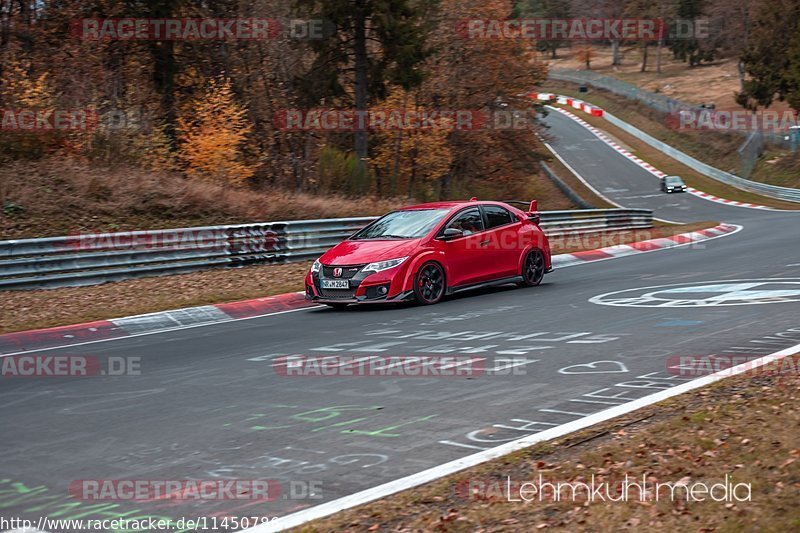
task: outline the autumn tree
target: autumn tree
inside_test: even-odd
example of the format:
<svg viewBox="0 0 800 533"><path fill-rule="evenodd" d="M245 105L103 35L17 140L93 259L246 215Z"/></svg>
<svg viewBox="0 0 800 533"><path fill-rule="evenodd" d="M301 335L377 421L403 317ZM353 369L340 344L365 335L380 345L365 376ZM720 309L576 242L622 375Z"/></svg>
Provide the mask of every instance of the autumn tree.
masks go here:
<svg viewBox="0 0 800 533"><path fill-rule="evenodd" d="M534 104L525 96L546 78L546 66L538 60L533 43L525 40L471 37L456 34L457 21L474 20L504 20L511 15L511 3L501 0L442 0L436 28L431 35L431 44L438 52L425 63L430 74L419 89L419 101L431 109L480 111L490 117L503 117L514 113L531 115L530 127L517 128L496 127L492 118L484 127L476 129L456 129L447 136L453 158L451 170L439 179L442 198L484 194L499 198L525 193L527 183L538 157L532 148L537 145L536 128L533 118Z"/></svg>
<svg viewBox="0 0 800 533"><path fill-rule="evenodd" d="M580 62L584 63L587 71L591 69L591 62L595 55L594 49L591 46L585 45L578 48L575 55L576 59Z"/></svg>
<svg viewBox="0 0 800 533"><path fill-rule="evenodd" d="M441 120L429 127L418 127L410 120L425 113L425 107L416 98L419 93L411 94L398 87L390 95L375 111L384 110L387 115L394 114L406 119L398 127L380 130L375 134L377 147L371 161L377 171L388 178L387 188L394 194L420 198L430 198L438 194L438 182L450 171L453 161L453 155L448 139L453 127L453 118Z"/></svg>
<svg viewBox="0 0 800 533"><path fill-rule="evenodd" d="M322 19L336 28L323 38L310 40L310 46L315 55L313 64L301 81L309 102L315 103L325 99L335 102L350 100L356 113L365 113L369 106L387 95L387 84L391 83L407 89L418 86L423 80L422 63L432 52L425 42L429 29L427 22L433 4L433 0L395 0L388 2L380 0L298 0L298 5L313 17ZM368 156L368 136L366 130L362 129L354 133L354 150L361 159Z"/></svg>
<svg viewBox="0 0 800 533"><path fill-rule="evenodd" d="M512 16L517 18L554 19L567 19L571 17L571 9L569 0L522 0L515 4ZM536 41L537 50L549 53L552 59L556 59L556 54L558 49L563 43L561 40L544 38Z"/></svg>
<svg viewBox="0 0 800 533"><path fill-rule="evenodd" d="M788 104L794 109L796 113L800 113L800 20L798 20L797 28L792 35L787 54L787 67L784 74L786 90L786 99Z"/></svg>
<svg viewBox="0 0 800 533"><path fill-rule="evenodd" d="M229 79L217 78L210 81L204 94L194 102L193 117L178 117L179 158L183 164L186 175L191 178L238 185L242 183L253 175L255 170L254 165L246 163L243 152L248 135L252 130L244 108L237 102Z"/></svg>
<svg viewBox="0 0 800 533"><path fill-rule="evenodd" d="M800 82L796 74L800 62L798 28L800 17L800 0L763 0L757 5L754 15L753 26L749 39L749 45L740 58L747 76L742 89L737 95L737 103L748 109L756 110L759 106L768 107L776 99L782 100L790 98L794 108L799 109L796 95L800 90Z"/></svg>
<svg viewBox="0 0 800 533"><path fill-rule="evenodd" d="M709 62L713 60L717 52L713 40L706 36L698 35L696 30L700 27L698 23L705 15L705 0L678 0L676 15L678 20L683 24L687 22L691 24L690 35L679 34L672 36L670 47L675 58L688 63L691 68L697 66L704 62ZM682 29L675 27L676 30Z"/></svg>

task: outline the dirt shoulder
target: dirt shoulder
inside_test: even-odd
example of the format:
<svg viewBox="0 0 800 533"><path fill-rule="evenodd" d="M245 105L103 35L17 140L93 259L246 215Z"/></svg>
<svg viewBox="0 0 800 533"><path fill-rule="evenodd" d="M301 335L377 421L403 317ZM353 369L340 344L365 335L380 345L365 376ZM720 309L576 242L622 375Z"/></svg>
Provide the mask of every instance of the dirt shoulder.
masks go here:
<svg viewBox="0 0 800 533"><path fill-rule="evenodd" d="M74 287L28 291L0 291L0 333L37 329L134 315L186 307L250 299L303 290L303 278L311 263L303 263L251 266L233 269L217 269L177 275L136 279L86 287ZM683 233L715 226L717 222L702 222L688 225L660 225L648 230L616 232L551 239L553 254L566 253Z"/></svg>
<svg viewBox="0 0 800 533"><path fill-rule="evenodd" d="M536 530L591 531L637 530L642 527L666 531L796 531L800 525L800 506L796 505L800 476L800 449L798 445L800 379L795 371L789 376L738 376L634 412L624 417L515 453L443 479L310 524L300 529L308 532L371 531L532 531ZM655 490L641 502L639 489L630 488L628 501L590 500L583 489L573 503L569 487L562 490L560 502L552 489L540 484L540 474L543 482L573 484L593 482L619 488L627 474L631 483L646 480L652 489L655 483L684 483L692 487L697 501L687 501L685 489L676 489L674 500L667 489L659 490L659 501L654 501ZM528 482L544 488L542 501L529 489L524 494L530 501L520 501L522 484ZM713 499L701 489L720 483L730 488L725 498L718 487Z"/></svg>

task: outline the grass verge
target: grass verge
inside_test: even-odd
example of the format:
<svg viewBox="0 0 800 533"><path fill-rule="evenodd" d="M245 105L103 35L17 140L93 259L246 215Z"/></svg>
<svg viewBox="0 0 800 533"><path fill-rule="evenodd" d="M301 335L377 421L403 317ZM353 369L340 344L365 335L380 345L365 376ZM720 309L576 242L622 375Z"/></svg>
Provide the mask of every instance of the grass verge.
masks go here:
<svg viewBox="0 0 800 533"><path fill-rule="evenodd" d="M543 443L426 485L309 524L299 530L308 532L373 531L440 531L444 532L561 530L568 531L602 531L652 529L667 531L797 531L800 526L800 507L796 504L800 478L800 449L797 441L800 413L795 407L800 397L800 378L796 374L777 376L737 376L553 441ZM596 483L618 484L626 474L640 483L644 475L649 483L702 483L708 486L730 479L730 484L750 483L750 501L713 501L705 494L706 501L686 501L685 491L672 500L662 491L660 501L636 501L640 493L634 488L628 501L602 501L579 497L573 503L566 488L562 500L509 501L506 490L507 478L512 479L512 492L517 483L545 481L555 483L589 483L594 474ZM740 488L737 493L743 499L746 492ZM479 489L471 494L466 487ZM518 489L512 496L520 500Z"/></svg>
<svg viewBox="0 0 800 533"><path fill-rule="evenodd" d="M44 290L0 292L0 333L37 329L134 315L186 307L250 299L303 290L303 279L310 262L288 264L252 266L234 269L217 269L177 275L136 279L86 287L72 287ZM567 253L611 245L667 236L715 226L717 222L702 222L688 225L658 225L648 230L613 232L583 236L569 236L550 240L554 253Z"/></svg>

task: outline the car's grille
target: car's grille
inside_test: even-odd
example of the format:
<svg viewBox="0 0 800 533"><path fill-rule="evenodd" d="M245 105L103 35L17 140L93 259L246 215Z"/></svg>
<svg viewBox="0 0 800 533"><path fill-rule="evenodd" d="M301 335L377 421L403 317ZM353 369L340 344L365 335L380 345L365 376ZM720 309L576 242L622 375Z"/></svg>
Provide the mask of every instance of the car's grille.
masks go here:
<svg viewBox="0 0 800 533"><path fill-rule="evenodd" d="M322 270L324 278L332 279L350 279L354 277L364 265L357 265L353 266L334 267L330 266L323 266ZM334 275L334 268L342 268L342 274L337 278Z"/></svg>
<svg viewBox="0 0 800 533"><path fill-rule="evenodd" d="M323 298L332 299L354 299L355 289L351 288L352 289L319 289L320 293Z"/></svg>

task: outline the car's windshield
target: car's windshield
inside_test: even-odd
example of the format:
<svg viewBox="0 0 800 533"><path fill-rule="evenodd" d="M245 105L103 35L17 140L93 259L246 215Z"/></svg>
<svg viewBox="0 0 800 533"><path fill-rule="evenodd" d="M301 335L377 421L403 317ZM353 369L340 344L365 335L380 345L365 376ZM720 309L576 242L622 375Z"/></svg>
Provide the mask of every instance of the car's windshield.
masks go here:
<svg viewBox="0 0 800 533"><path fill-rule="evenodd" d="M425 235L435 227L449 211L449 209L416 209L396 211L388 214L354 235L352 239L356 240L373 239L404 239L419 238Z"/></svg>
<svg viewBox="0 0 800 533"><path fill-rule="evenodd" d="M677 176L670 176L666 178L667 183L670 184L681 184L683 183L681 178Z"/></svg>

